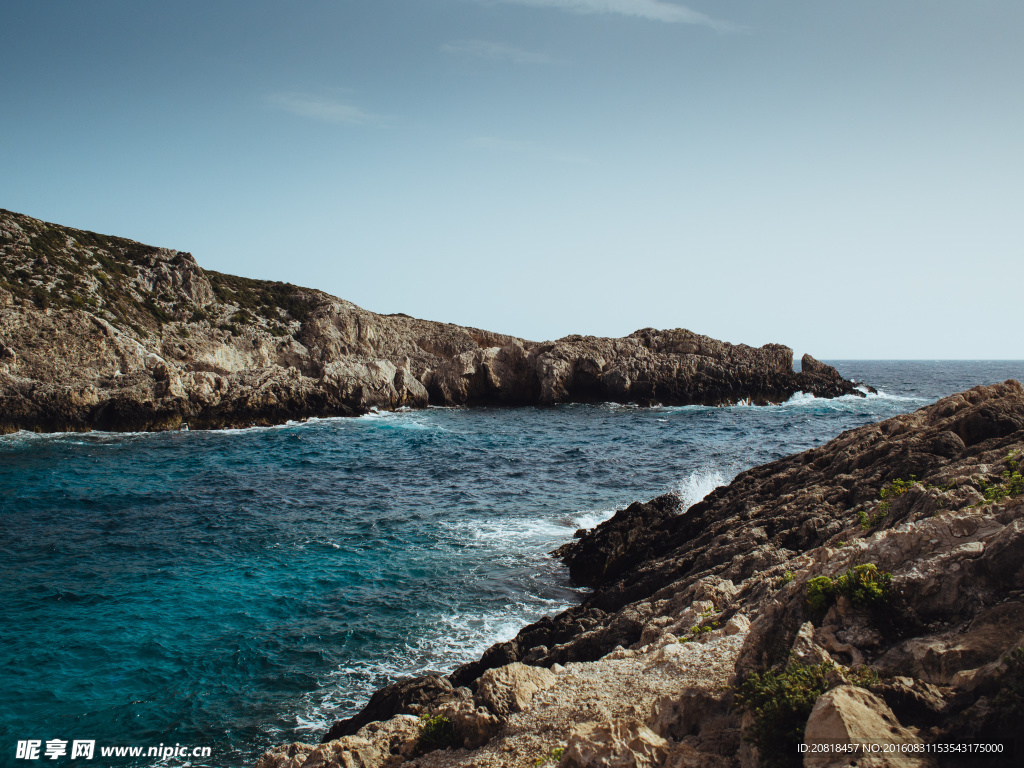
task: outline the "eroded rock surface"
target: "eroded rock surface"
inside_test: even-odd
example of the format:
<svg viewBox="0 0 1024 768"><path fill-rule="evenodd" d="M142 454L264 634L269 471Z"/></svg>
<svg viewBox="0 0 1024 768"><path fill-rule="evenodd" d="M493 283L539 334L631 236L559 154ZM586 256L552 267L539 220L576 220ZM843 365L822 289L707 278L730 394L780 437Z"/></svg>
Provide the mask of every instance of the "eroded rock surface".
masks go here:
<svg viewBox="0 0 1024 768"><path fill-rule="evenodd" d="M680 404L779 403L801 390L823 397L863 393L832 368L805 356L801 373L792 371L792 349L775 343L758 348L725 343L681 329L662 331L644 329L619 339L571 336L541 344L473 328L370 312L321 291L204 271L190 254L55 225L0 209L0 433L23 429L40 431L174 429L185 421L194 428L266 425L310 417L354 415L371 409L478 404L517 405L586 401Z"/></svg>

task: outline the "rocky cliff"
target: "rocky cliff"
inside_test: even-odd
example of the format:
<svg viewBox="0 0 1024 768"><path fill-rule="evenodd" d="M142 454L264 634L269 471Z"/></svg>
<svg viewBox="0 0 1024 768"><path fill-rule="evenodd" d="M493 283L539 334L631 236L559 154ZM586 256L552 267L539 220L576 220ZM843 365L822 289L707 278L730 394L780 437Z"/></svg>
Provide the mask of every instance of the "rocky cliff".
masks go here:
<svg viewBox="0 0 1024 768"><path fill-rule="evenodd" d="M674 495L634 504L557 551L577 581L595 588L582 604L532 625L451 674L403 680L377 693L359 715L336 723L320 745L291 744L260 757L257 768L517 766L531 765L656 767L1017 765L1024 754L1019 732L1024 704L1024 388L1010 381L954 395L910 414L846 432L826 445L746 471L687 510ZM982 753L967 745L999 745L1000 753Z"/></svg>
<svg viewBox="0 0 1024 768"><path fill-rule="evenodd" d="M824 397L862 393L830 367L805 356L800 373L792 371L792 349L774 344L756 348L726 343L683 330L642 330L620 339L571 336L552 342L537 343L478 329L370 312L321 291L204 271L190 254L55 225L0 209L0 431L145 430L176 428L184 421L196 428L265 425L312 416L351 415L375 408L487 404L514 405L591 401L681 404L778 403L800 390Z"/></svg>

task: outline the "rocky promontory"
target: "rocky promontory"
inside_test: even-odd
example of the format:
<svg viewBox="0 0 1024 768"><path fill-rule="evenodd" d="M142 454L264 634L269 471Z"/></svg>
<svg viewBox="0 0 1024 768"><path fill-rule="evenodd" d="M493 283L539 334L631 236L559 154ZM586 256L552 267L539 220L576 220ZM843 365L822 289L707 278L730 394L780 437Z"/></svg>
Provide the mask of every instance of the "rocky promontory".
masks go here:
<svg viewBox="0 0 1024 768"><path fill-rule="evenodd" d="M744 472L688 509L673 494L635 504L556 551L576 581L595 589L580 605L531 625L453 673L402 680L377 693L361 713L333 725L321 744L290 744L264 754L256 768L437 768L506 766L722 768L860 766L1018 765L1024 746L1018 730L1024 710L1024 390L1016 380L952 395L915 412L846 432L825 445Z"/></svg>
<svg viewBox="0 0 1024 768"><path fill-rule="evenodd" d="M204 271L190 254L56 225L0 209L0 434L21 429L38 431L174 429L184 422L195 428L268 425L315 416L355 415L369 410L434 405L547 405L572 401L678 405L687 404L780 403L800 391L823 397L863 394L831 367L805 355L800 372L794 372L792 349L774 343L757 348L730 344L684 330L642 330L620 339L573 336L540 343L468 327L370 312L319 290Z"/></svg>

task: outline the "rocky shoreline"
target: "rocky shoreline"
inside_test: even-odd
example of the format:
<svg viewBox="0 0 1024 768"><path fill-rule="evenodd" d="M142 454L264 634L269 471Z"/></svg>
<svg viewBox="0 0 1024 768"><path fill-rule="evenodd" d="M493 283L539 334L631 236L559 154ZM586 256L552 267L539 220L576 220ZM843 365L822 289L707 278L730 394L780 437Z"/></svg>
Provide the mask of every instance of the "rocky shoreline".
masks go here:
<svg viewBox="0 0 1024 768"><path fill-rule="evenodd" d="M1018 733L1024 707L1024 390L1016 380L955 394L917 411L846 432L823 446L748 470L686 510L672 495L633 505L553 553L566 563L574 580L595 589L580 605L537 622L450 674L402 680L376 693L361 713L335 724L319 745L291 743L262 755L256 768L555 766L697 767L1015 765L1024 747ZM893 753L815 752L823 744L888 745ZM997 755L937 751L945 744L1000 744Z"/></svg>
<svg viewBox="0 0 1024 768"><path fill-rule="evenodd" d="M723 342L685 330L642 329L621 339L569 336L556 341L534 342L478 329L371 312L322 291L204 271L190 254L56 225L0 209L0 434L20 431L150 430L266 426L312 417L359 415L373 408L479 405L551 405L564 402L606 402L677 405L780 404L799 391L820 397L861 396L871 388L844 379L832 368L805 354L799 373L793 370L793 350L777 343L755 348Z"/></svg>

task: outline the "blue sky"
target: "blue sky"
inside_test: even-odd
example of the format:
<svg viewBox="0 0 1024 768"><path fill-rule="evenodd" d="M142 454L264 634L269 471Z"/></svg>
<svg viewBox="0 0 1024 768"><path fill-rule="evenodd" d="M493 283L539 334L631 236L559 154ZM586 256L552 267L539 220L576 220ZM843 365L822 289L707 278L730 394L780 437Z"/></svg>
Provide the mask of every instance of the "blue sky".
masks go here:
<svg viewBox="0 0 1024 768"><path fill-rule="evenodd" d="M1019 310L1024 258L1024 6L1020 1L738 0L682 4L660 0L177 1L6 2L0 42L0 207L61 223L189 251L207 268L317 287L379 312L396 312L543 339L574 333L620 336L642 327L683 327L735 342L781 342L823 358L1024 358L1024 333Z"/></svg>

